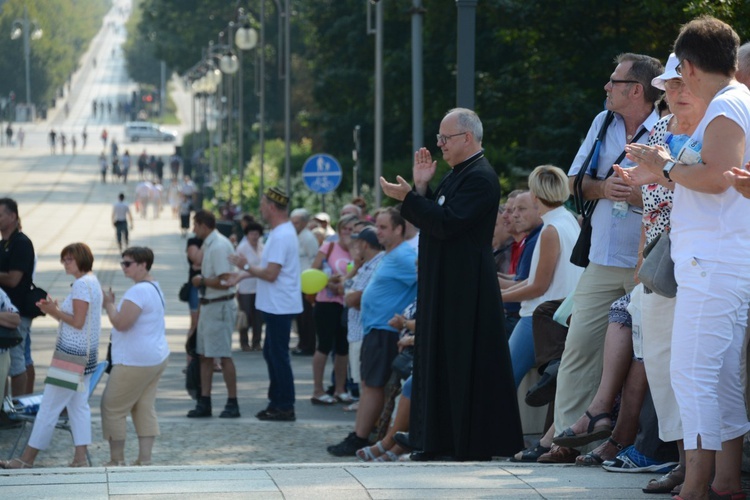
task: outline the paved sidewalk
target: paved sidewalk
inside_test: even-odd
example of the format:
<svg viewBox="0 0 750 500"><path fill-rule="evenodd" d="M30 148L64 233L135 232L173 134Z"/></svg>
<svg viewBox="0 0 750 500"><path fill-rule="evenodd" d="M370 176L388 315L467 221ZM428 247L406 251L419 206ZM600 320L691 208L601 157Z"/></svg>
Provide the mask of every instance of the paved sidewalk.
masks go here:
<svg viewBox="0 0 750 500"><path fill-rule="evenodd" d="M428 499L439 498L462 499L594 499L605 500L650 498L639 489L647 476L635 474L613 474L572 466L513 465L506 462L483 464L387 464L371 465L290 464L267 466L240 465L234 466L148 467L73 469L48 469L44 471L24 471L0 474L0 485L4 498L85 498L89 500L111 498L190 499L194 498L251 499L349 500L362 499Z"/></svg>

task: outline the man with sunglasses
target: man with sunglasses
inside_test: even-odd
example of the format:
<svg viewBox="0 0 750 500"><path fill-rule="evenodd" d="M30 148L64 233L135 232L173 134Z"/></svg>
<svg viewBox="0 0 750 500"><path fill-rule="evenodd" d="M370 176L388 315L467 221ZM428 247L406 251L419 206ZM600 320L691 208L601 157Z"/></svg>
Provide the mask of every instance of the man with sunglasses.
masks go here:
<svg viewBox="0 0 750 500"><path fill-rule="evenodd" d="M591 217L592 229L589 262L576 288L572 318L558 374L554 425L556 434L569 429L587 409L600 383L603 360L602 355L610 305L635 287L634 269L638 260L638 248L641 226L641 214L633 207L642 207L641 191L628 185L616 175L609 175L614 163L630 166L623 154L624 146L630 142L646 143L651 130L659 117L653 106L662 93L650 84L652 79L663 73L664 68L657 59L642 54L624 53L615 58L616 67L605 86L607 108L595 117L568 173L573 192L573 181L588 157L603 126L607 129L601 143L597 165L589 165L583 178L582 189L585 200L599 200ZM544 457L544 461L556 463L573 462L578 453L570 448L555 445ZM608 414L598 415L600 421L611 420ZM604 124L611 112L613 116L609 125ZM593 418L588 427L593 428Z"/></svg>

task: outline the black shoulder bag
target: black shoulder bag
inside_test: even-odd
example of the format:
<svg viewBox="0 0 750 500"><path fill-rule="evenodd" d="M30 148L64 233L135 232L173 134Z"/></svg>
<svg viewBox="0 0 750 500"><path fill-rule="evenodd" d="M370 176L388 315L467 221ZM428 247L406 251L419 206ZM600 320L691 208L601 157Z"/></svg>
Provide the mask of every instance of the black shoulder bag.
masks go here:
<svg viewBox="0 0 750 500"><path fill-rule="evenodd" d="M609 111L591 151L578 172L574 181L574 199L577 212L582 215L581 230L577 241L571 253L570 262L577 266L584 268L588 266L592 234L591 218L599 200L585 200L583 192L583 179L592 164L595 170L597 166L599 150L607 129L614 117L614 113ZM643 127L631 142L635 142L648 130ZM619 164L624 158L626 153L624 150L612 165ZM611 166L604 179L610 177L615 171Z"/></svg>

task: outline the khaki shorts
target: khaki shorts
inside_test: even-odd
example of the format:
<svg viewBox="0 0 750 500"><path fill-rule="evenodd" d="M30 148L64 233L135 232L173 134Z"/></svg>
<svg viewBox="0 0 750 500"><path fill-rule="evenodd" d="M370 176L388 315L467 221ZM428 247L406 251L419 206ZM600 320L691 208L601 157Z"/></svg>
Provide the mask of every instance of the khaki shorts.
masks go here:
<svg viewBox="0 0 750 500"><path fill-rule="evenodd" d="M234 300L217 302L200 306L199 319L197 329L197 339L196 351L205 357L218 358L227 358L231 357L232 334L235 326L237 314L237 306Z"/></svg>

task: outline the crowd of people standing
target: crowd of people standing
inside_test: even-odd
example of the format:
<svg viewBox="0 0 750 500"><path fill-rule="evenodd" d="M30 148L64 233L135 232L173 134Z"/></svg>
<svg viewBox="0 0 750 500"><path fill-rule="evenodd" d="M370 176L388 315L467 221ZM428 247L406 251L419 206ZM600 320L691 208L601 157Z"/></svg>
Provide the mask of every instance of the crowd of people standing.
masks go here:
<svg viewBox="0 0 750 500"><path fill-rule="evenodd" d="M262 350L268 369L268 403L254 414L261 421L294 422L297 401L290 355L311 355L312 386L309 403L326 407L344 404L357 412L353 430L328 453L371 461L396 460L409 451L412 460L489 460L496 456L513 456L512 460L601 466L611 472L652 472L664 475L645 484L644 491L673 493L677 499L742 498L740 476L743 438L749 429L742 369L750 290L745 254L750 247L750 235L739 214L750 207L750 141L750 90L734 76L750 75L750 46L742 46L732 27L711 17L700 17L683 26L665 66L654 56L621 53L605 86L607 108L596 116L567 173L551 164L534 168L525 188L509 193L503 207L497 177L482 149L483 124L473 110L451 109L441 121L436 143L451 171L433 188L436 162L425 147L415 153L411 179L381 180L382 191L399 205L368 214L358 199L343 208L335 226L327 214L310 215L303 207L289 212L289 194L273 186L262 194L259 219L243 217L239 239L222 235L212 212L192 209L190 197L182 192L181 228L191 221L195 238L188 239L190 328L200 366L200 392L188 418L212 417L212 375L220 370L228 397L219 418L238 418L241 414L231 343L239 310L245 319L239 333L242 351ZM124 417L140 400L150 407L166 360L161 336L143 340L154 344L149 359L140 360L114 333L150 331L139 319L163 332L163 298L149 271L154 257L147 248L123 250L123 272L136 283L117 307L108 291L99 296L74 285L68 305L52 306L41 300L37 307L80 332L87 330L87 311L102 302L114 326L112 362L131 387L111 377L102 405L108 409L105 436L112 450L112 466L123 463ZM517 389L535 367L545 374L525 399L550 404L551 416L539 441L524 448ZM29 308L13 291L22 280L30 280L28 259L10 268L0 258L0 282L8 297L0 296L0 321L25 328L28 347ZM677 292L670 296L639 281L638 272L659 239L669 241ZM15 205L0 199L0 231L9 244L28 249L30 242L19 236ZM153 415L132 412L142 450L137 462L146 465L158 426ZM93 263L84 250L66 248L60 256L67 272L85 284ZM21 458L0 463L2 467L29 467L46 443L42 423ZM30 364L22 350L13 352L8 364L13 386L27 387ZM77 399L51 390L45 411L87 409ZM324 272L327 284L313 295L302 293L301 276L308 270ZM397 357L413 343L413 368L403 376L393 376ZM541 317L553 320L564 330L564 341L551 344ZM572 193L580 208L589 207L582 221L566 206ZM76 439L75 466L90 439L84 432ZM290 352L289 343L295 320L300 344ZM332 384L325 388L328 358L333 357ZM144 379L131 385L130 366ZM552 315L570 306L561 319ZM87 341L89 361L94 346Z"/></svg>

